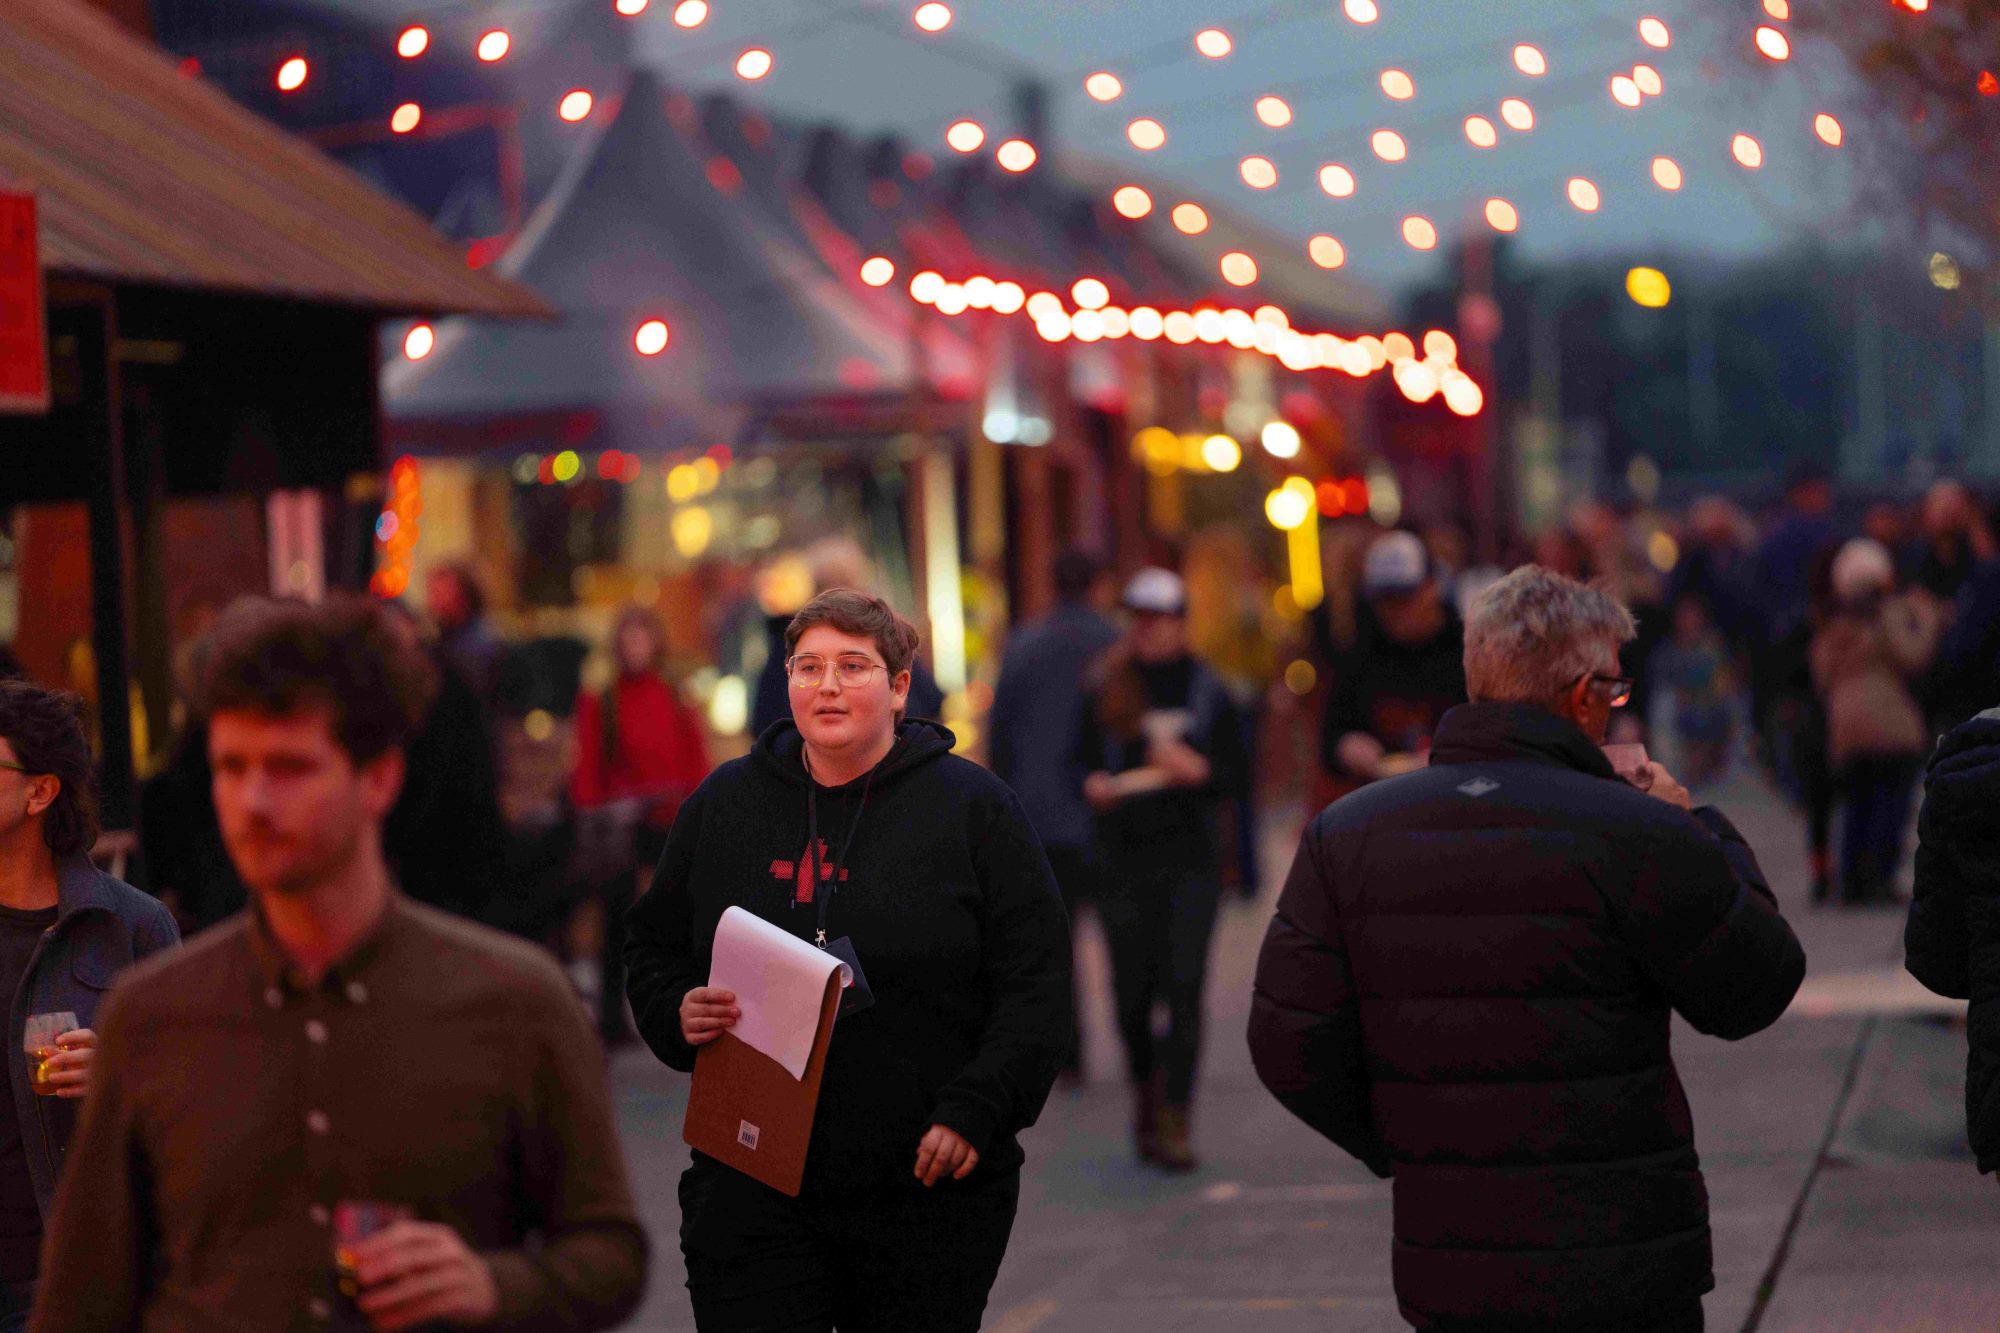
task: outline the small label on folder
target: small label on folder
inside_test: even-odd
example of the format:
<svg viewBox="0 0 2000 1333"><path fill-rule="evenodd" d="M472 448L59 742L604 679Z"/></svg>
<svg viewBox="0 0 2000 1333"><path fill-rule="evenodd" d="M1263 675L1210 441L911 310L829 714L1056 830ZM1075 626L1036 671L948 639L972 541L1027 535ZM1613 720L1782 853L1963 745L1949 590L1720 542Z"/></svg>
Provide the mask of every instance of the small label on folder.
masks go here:
<svg viewBox="0 0 2000 1333"><path fill-rule="evenodd" d="M739 1121L738 1142L743 1146L753 1151L757 1149L760 1132L758 1127L746 1121Z"/></svg>

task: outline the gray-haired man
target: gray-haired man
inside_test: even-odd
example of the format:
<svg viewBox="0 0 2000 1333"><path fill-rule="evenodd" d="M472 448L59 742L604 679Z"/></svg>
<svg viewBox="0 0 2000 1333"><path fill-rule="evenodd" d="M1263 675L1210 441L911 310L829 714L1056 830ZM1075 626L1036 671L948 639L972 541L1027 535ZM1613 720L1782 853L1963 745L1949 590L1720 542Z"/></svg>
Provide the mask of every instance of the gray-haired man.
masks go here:
<svg viewBox="0 0 2000 1333"><path fill-rule="evenodd" d="M1443 717L1425 770L1368 787L1326 809L1308 828L1260 957L1249 1039L1260 1077L1291 1111L1395 1184L1394 1280L1402 1314L1419 1329L1700 1330L1700 1297L1713 1286L1707 1207L1689 1109L1669 1052L1670 1011L1708 1034L1739 1039L1776 1021L1803 979L1804 957L1746 845L1719 812L1687 810L1687 793L1655 764L1645 793L1619 778L1600 747L1612 710L1630 693L1617 654L1636 634L1630 612L1606 594L1529 565L1484 592L1466 624L1465 669L1471 701Z"/></svg>

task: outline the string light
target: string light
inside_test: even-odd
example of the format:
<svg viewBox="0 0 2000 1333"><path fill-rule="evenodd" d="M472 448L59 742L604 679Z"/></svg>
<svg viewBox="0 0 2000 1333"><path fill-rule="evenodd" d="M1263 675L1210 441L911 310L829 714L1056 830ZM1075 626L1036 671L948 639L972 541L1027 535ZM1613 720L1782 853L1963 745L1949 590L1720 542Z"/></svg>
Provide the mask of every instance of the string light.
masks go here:
<svg viewBox="0 0 2000 1333"><path fill-rule="evenodd" d="M1002 168L1010 172L1019 173L1029 170L1036 162L1038 155L1033 146L1024 140L1012 139L1001 144L996 153L997 161Z"/></svg>
<svg viewBox="0 0 2000 1333"><path fill-rule="evenodd" d="M304 85L309 74L309 63L302 57L293 57L283 61L276 74L276 85L281 91L288 92L295 91Z"/></svg>
<svg viewBox="0 0 2000 1333"><path fill-rule="evenodd" d="M576 123L586 119L590 114L594 105L593 95L585 89L574 89L563 96L558 107L558 116L565 122Z"/></svg>
<svg viewBox="0 0 2000 1333"><path fill-rule="evenodd" d="M1533 110L1525 100L1517 98L1506 98L1500 104L1501 119L1511 128L1520 132L1526 132L1532 129L1535 122Z"/></svg>
<svg viewBox="0 0 2000 1333"><path fill-rule="evenodd" d="M416 129L422 118L422 107L413 101L399 105L393 112L390 123L392 132L396 134L407 134Z"/></svg>
<svg viewBox="0 0 2000 1333"><path fill-rule="evenodd" d="M1504 233L1511 233L1517 230L1519 223L1518 213L1515 207L1503 198L1488 198L1484 207L1484 216L1489 225L1496 231Z"/></svg>
<svg viewBox="0 0 2000 1333"><path fill-rule="evenodd" d="M1266 96L1258 99L1255 105L1256 117L1266 126L1272 128L1282 128L1290 124L1294 118L1292 108L1281 98L1274 96Z"/></svg>
<svg viewBox="0 0 2000 1333"><path fill-rule="evenodd" d="M1468 141L1476 147L1484 149L1494 147L1498 141L1497 129L1489 119L1479 115L1473 115L1466 118L1464 125L1464 133Z"/></svg>
<svg viewBox="0 0 2000 1333"><path fill-rule="evenodd" d="M663 320L653 319L641 323L635 332L634 338L635 348L641 355L649 357L659 355L666 347L670 339L670 332L667 324Z"/></svg>
<svg viewBox="0 0 2000 1333"><path fill-rule="evenodd" d="M761 48L751 48L743 53L736 62L736 74L748 81L757 81L767 76L773 68L774 60L770 52Z"/></svg>
<svg viewBox="0 0 2000 1333"><path fill-rule="evenodd" d="M1732 155L1739 164L1749 169L1759 168L1763 161L1763 153L1760 143L1750 135L1739 133L1733 137L1731 145Z"/></svg>
<svg viewBox="0 0 2000 1333"><path fill-rule="evenodd" d="M1122 95L1123 89L1122 82L1112 73L1100 71L1090 75L1085 81L1084 86L1086 93L1096 101L1108 103Z"/></svg>
<svg viewBox="0 0 2000 1333"><path fill-rule="evenodd" d="M614 0L614 8L621 16L634 17L644 12L651 0Z"/></svg>
<svg viewBox="0 0 2000 1333"><path fill-rule="evenodd" d="M1235 286L1248 286L1257 281L1258 268L1251 256L1239 251L1232 251L1223 255L1220 261L1219 268L1224 280Z"/></svg>
<svg viewBox="0 0 2000 1333"><path fill-rule="evenodd" d="M1399 69L1387 69L1380 75L1379 84L1385 94L1393 100L1410 100L1415 94L1414 80L1406 72Z"/></svg>
<svg viewBox="0 0 2000 1333"><path fill-rule="evenodd" d="M975 152L984 144L986 136L984 129L976 121L962 120L952 124L946 131L945 139L949 147L961 153Z"/></svg>
<svg viewBox="0 0 2000 1333"><path fill-rule="evenodd" d="M1367 24L1376 21L1379 16L1379 10L1375 0L1344 0L1344 12L1349 19L1358 24Z"/></svg>
<svg viewBox="0 0 2000 1333"><path fill-rule="evenodd" d="M1152 211L1153 203L1149 194L1141 186L1127 185L1116 190L1113 195L1113 207L1124 217L1135 220L1147 216Z"/></svg>
<svg viewBox="0 0 2000 1333"><path fill-rule="evenodd" d="M1535 45L1523 43L1515 46L1513 52L1514 63L1521 72L1531 77L1541 77L1547 73L1547 62L1544 53Z"/></svg>
<svg viewBox="0 0 2000 1333"><path fill-rule="evenodd" d="M1784 61L1790 56L1790 48L1789 41L1781 31L1769 25L1762 25L1757 28L1755 34L1755 43L1761 54L1774 61Z"/></svg>
<svg viewBox="0 0 2000 1333"><path fill-rule="evenodd" d="M1660 188L1671 191L1679 190L1683 183L1683 174L1679 164L1669 157L1661 156L1653 158L1651 169L1652 179Z"/></svg>
<svg viewBox="0 0 2000 1333"><path fill-rule="evenodd" d="M1596 186L1586 178L1574 177L1568 182L1567 193L1570 203L1582 212L1596 212L1601 205L1601 196Z"/></svg>
<svg viewBox="0 0 2000 1333"><path fill-rule="evenodd" d="M1371 144L1374 152L1383 160L1389 162L1400 162L1407 157L1407 147L1402 137L1393 130L1379 128L1371 137Z"/></svg>
<svg viewBox="0 0 2000 1333"><path fill-rule="evenodd" d="M1159 339L1164 333L1165 321L1160 311L1152 307L1142 306L1131 311L1130 324L1132 336L1143 341L1151 341Z"/></svg>
<svg viewBox="0 0 2000 1333"><path fill-rule="evenodd" d="M1164 146L1167 140L1166 131L1157 121L1149 118L1140 118L1132 121L1127 128L1127 137L1134 147L1142 151L1154 151Z"/></svg>
<svg viewBox="0 0 2000 1333"><path fill-rule="evenodd" d="M1441 329L1432 329L1425 333L1422 342L1422 347L1427 359L1454 365L1457 355L1457 344L1449 333Z"/></svg>
<svg viewBox="0 0 2000 1333"><path fill-rule="evenodd" d="M1321 268L1330 270L1339 268L1344 264L1346 256L1344 248L1340 241L1329 235L1322 234L1313 236L1308 245L1308 254L1312 261Z"/></svg>
<svg viewBox="0 0 2000 1333"><path fill-rule="evenodd" d="M429 323L419 323L412 326L406 334L403 344L403 353L409 361L420 361L429 355L435 348L435 331Z"/></svg>
<svg viewBox="0 0 2000 1333"><path fill-rule="evenodd" d="M1766 12L1770 17L1782 21L1789 19L1790 13L1788 0L1763 0L1763 6Z"/></svg>
<svg viewBox="0 0 2000 1333"><path fill-rule="evenodd" d="M430 38L428 29L420 25L413 25L404 29L399 35L396 48L399 56L406 59L413 59L419 57L428 49Z"/></svg>
<svg viewBox="0 0 2000 1333"><path fill-rule="evenodd" d="M1329 163L1322 166L1318 175L1319 187L1329 196L1339 198L1349 197L1355 193L1356 183L1353 173L1341 164Z"/></svg>
<svg viewBox="0 0 2000 1333"><path fill-rule="evenodd" d="M1024 305L1027 296L1020 284L1010 281L1002 281L995 285L992 298L991 307L996 313L1010 314L1020 311Z"/></svg>
<svg viewBox="0 0 2000 1333"><path fill-rule="evenodd" d="M953 12L948 5L931 0L931 2L919 5L913 15L913 21L920 30L929 33L936 33L945 30L953 21Z"/></svg>
<svg viewBox="0 0 2000 1333"><path fill-rule="evenodd" d="M1302 442L1299 431L1286 421L1274 419L1266 424L1260 432L1260 442L1267 453L1276 458L1289 459L1296 457L1300 450Z"/></svg>
<svg viewBox="0 0 2000 1333"><path fill-rule="evenodd" d="M1072 286L1071 293L1072 298L1078 307L1087 311L1100 310L1109 303L1110 293L1106 284L1099 279L1087 277L1079 280Z"/></svg>
<svg viewBox="0 0 2000 1333"><path fill-rule="evenodd" d="M1427 219L1419 215L1411 215L1404 219L1401 226L1402 235L1405 242L1415 249L1426 250L1434 248L1437 242L1437 234L1435 226Z"/></svg>
<svg viewBox="0 0 2000 1333"><path fill-rule="evenodd" d="M1197 33L1193 43L1200 54L1211 59L1220 59L1230 54L1233 49L1233 41L1222 29L1210 28Z"/></svg>
<svg viewBox="0 0 2000 1333"><path fill-rule="evenodd" d="M1831 114L1821 113L1815 117L1814 124L1815 133L1824 142L1831 146L1839 147L1842 143L1844 136L1843 128L1840 121Z"/></svg>
<svg viewBox="0 0 2000 1333"><path fill-rule="evenodd" d="M1661 75L1653 66L1641 63L1634 66L1631 77L1640 92L1647 96L1659 96L1663 90L1663 81Z"/></svg>
<svg viewBox="0 0 2000 1333"><path fill-rule="evenodd" d="M683 0L674 11L673 20L677 26L687 29L695 28L705 22L709 14L709 7L705 0Z"/></svg>
<svg viewBox="0 0 2000 1333"><path fill-rule="evenodd" d="M1185 202L1176 206L1172 212L1171 219L1175 227L1186 235L1197 235L1207 231L1209 224L1208 214L1199 206L1190 202Z"/></svg>
<svg viewBox="0 0 2000 1333"><path fill-rule="evenodd" d="M1671 36L1667 25L1656 17L1649 16L1641 19L1638 25L1638 34L1643 42L1656 49L1667 49L1671 42Z"/></svg>
<svg viewBox="0 0 2000 1333"><path fill-rule="evenodd" d="M1612 77L1610 81L1610 92L1613 100L1623 106L1630 108L1638 107L1643 99L1637 84L1630 76L1621 74Z"/></svg>
<svg viewBox="0 0 2000 1333"><path fill-rule="evenodd" d="M1262 190L1271 188L1277 184L1279 176L1276 167L1268 159L1258 156L1250 156L1243 159L1239 166L1240 175L1246 185L1253 189Z"/></svg>
<svg viewBox="0 0 2000 1333"><path fill-rule="evenodd" d="M896 270L894 262L885 257L877 256L867 260L862 264L859 275L864 284L878 288L885 286L894 279Z"/></svg>
<svg viewBox="0 0 2000 1333"><path fill-rule="evenodd" d="M479 60L486 63L495 63L505 58L511 48L511 37L504 29L492 29L481 36L476 47L476 55Z"/></svg>
<svg viewBox="0 0 2000 1333"><path fill-rule="evenodd" d="M1028 298L1025 305L1026 311L1030 318L1039 320L1064 311L1061 299L1051 292L1041 291Z"/></svg>

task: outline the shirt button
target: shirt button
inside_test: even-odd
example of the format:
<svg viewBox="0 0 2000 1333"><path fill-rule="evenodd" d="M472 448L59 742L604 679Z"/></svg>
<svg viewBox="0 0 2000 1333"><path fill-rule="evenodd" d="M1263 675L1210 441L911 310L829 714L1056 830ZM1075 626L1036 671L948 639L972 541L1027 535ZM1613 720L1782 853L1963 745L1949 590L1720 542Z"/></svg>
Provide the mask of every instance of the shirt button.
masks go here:
<svg viewBox="0 0 2000 1333"><path fill-rule="evenodd" d="M330 1121L327 1115L322 1111L316 1109L309 1112L306 1118L308 1129L316 1135L326 1135L330 1128Z"/></svg>
<svg viewBox="0 0 2000 1333"><path fill-rule="evenodd" d="M351 1002L358 1005L366 1003L368 996L367 986L358 981L352 981L347 986L346 993Z"/></svg>
<svg viewBox="0 0 2000 1333"><path fill-rule="evenodd" d="M312 1319L323 1322L330 1320L332 1311L328 1302L319 1298L312 1298L308 1304L308 1311Z"/></svg>
<svg viewBox="0 0 2000 1333"><path fill-rule="evenodd" d="M328 1030L325 1024L318 1019L309 1020L305 1025L305 1035L310 1042L317 1045L324 1045L328 1039Z"/></svg>
<svg viewBox="0 0 2000 1333"><path fill-rule="evenodd" d="M264 993L264 1000L268 1007L275 1009L282 1007L284 997L282 991L278 988L273 986L266 989Z"/></svg>
<svg viewBox="0 0 2000 1333"><path fill-rule="evenodd" d="M308 1211L309 1218L315 1225L323 1227L330 1224L330 1212L324 1205L316 1203L311 1205Z"/></svg>

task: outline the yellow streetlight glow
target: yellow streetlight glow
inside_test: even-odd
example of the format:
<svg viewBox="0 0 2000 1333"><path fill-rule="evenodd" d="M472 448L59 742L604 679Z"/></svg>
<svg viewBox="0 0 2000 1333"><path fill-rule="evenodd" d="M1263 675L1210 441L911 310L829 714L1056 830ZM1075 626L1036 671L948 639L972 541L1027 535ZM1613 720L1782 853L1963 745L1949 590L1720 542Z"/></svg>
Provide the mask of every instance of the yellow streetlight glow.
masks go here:
<svg viewBox="0 0 2000 1333"><path fill-rule="evenodd" d="M1671 301L1671 285L1667 277L1658 269L1641 266L1630 269L1626 277L1626 289L1630 298L1640 306L1653 309L1664 308Z"/></svg>
<svg viewBox="0 0 2000 1333"><path fill-rule="evenodd" d="M1263 427L1260 436L1260 442L1268 454L1279 459L1290 459L1298 455L1302 442L1299 431L1289 423L1282 420L1272 420Z"/></svg>
<svg viewBox="0 0 2000 1333"><path fill-rule="evenodd" d="M1942 251L1933 253L1928 262L1927 269L1929 278L1933 285L1941 290L1950 291L1956 290L1961 285L1962 277L1960 267L1952 257Z"/></svg>

